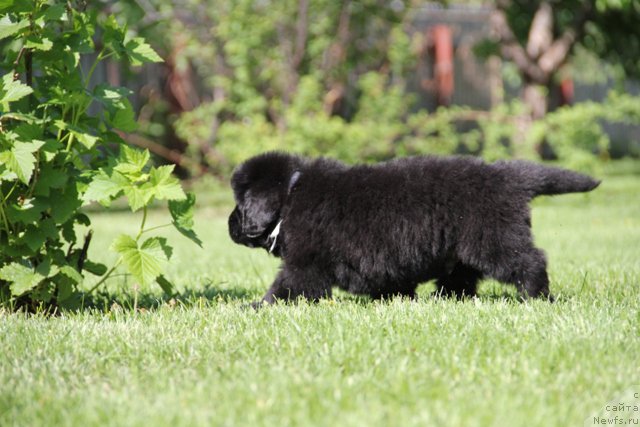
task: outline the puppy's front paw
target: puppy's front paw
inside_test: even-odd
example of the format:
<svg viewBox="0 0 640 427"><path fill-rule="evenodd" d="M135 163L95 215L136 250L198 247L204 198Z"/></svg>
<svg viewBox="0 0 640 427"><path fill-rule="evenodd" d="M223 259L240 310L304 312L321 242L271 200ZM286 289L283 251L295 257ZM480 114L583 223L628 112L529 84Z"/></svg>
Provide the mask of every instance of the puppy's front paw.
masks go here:
<svg viewBox="0 0 640 427"><path fill-rule="evenodd" d="M258 300L260 301L255 301L251 303L245 304L244 303L241 307L244 309L254 309L252 310L257 311L262 308L264 308L262 307L269 304L264 301L265 300Z"/></svg>

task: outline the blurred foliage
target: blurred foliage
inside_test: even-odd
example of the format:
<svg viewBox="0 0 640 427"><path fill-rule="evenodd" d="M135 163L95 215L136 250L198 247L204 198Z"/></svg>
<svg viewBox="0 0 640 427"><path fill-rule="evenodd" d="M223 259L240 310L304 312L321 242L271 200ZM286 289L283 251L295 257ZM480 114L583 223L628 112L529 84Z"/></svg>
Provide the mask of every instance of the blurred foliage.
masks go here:
<svg viewBox="0 0 640 427"><path fill-rule="evenodd" d="M227 161L218 165L221 173L228 174L234 166L248 157L270 150L285 150L309 156L327 155L351 163L362 161L378 161L400 156L438 154L477 154L490 161L510 157L540 159L539 149L543 143L548 144L559 161L572 168L592 172L599 167L596 160L608 160L609 138L603 128L603 122L640 124L640 104L637 97L612 92L604 102L586 102L560 108L546 115L543 119L530 124L525 106L518 100L501 104L489 111L476 111L462 107L440 108L432 113L422 111L411 113L404 94L400 90L384 89L387 83L374 72L362 77L360 88L362 92L358 114L350 121L326 113L321 108L319 84L310 78L303 78L298 95L285 114L291 125L283 131L260 115L243 121L227 121L221 125L216 148ZM210 128L189 126L183 131L207 132Z"/></svg>
<svg viewBox="0 0 640 427"><path fill-rule="evenodd" d="M132 36L144 35L164 59L163 83L152 89L144 87L138 132L189 159L180 164L196 177L205 170L223 177L238 163L254 153L277 149L312 155L332 156L349 162L375 161L401 155L471 153L491 159L506 157L538 157L541 145L547 145L560 160L582 165L607 157L608 137L602 129L603 120L639 123L638 117L627 108L635 99L627 95L609 98L604 104L587 103L559 109L532 124L520 99L497 106L490 111L474 111L456 106L431 112L417 110L405 82L416 72L418 59L427 49L424 33L414 27L414 11L426 3L420 0L366 0L337 2L328 0L101 0L90 3L93 10L114 14ZM638 3L632 0L598 1L553 0L554 38L573 25L580 11L588 10L589 20L575 47L581 58L575 72L602 81L602 73L585 71L585 67L602 66L595 58L600 57L615 61L632 75L638 62L638 38L629 26L638 15ZM532 19L541 1L504 1L510 27L521 43L525 43ZM503 76L519 87L525 81L515 66L505 63ZM485 45L484 56L495 52L495 46ZM622 35L627 35L625 43L619 42Z"/></svg>
<svg viewBox="0 0 640 427"><path fill-rule="evenodd" d="M571 28L575 31L578 44L604 60L622 67L627 76L640 78L640 34L638 30L638 20L640 16L640 3L636 0L526 0L509 0L505 8L511 28L521 43L526 43L533 16L541 3L546 2L550 3L553 11L554 31L556 37Z"/></svg>
<svg viewBox="0 0 640 427"><path fill-rule="evenodd" d="M413 17L411 11L425 2L391 2L375 0L336 2L325 0L287 0L282 2L242 0L175 1L153 0L152 4L162 21L157 27L177 71L193 82L190 98L195 107L176 114L175 129L178 136L189 143L186 152L217 173L225 175L239 162L251 155L268 150L280 149L311 155L327 155L351 162L380 160L400 155L427 154L476 153L491 159L510 156L535 157L544 141L559 159L584 166L594 160L593 152L605 158L608 139L602 128L602 120L633 121L632 117L612 113L622 106L613 97L601 106L590 103L560 109L532 126L527 122L526 109L520 101L500 105L488 112L473 112L455 106L432 113L414 110L412 95L407 93L405 78L414 72L419 52L425 47L418 31L413 38L408 36ZM598 25L610 25L619 12L636 6L624 1L618 5L613 2L593 3L593 15L598 17L581 36L583 56L589 58L600 52L588 44L595 37L613 37L603 33ZM514 33L524 40L539 2L513 1L507 10ZM575 1L553 2L557 33L571 26L578 9Z"/></svg>
<svg viewBox="0 0 640 427"><path fill-rule="evenodd" d="M404 29L406 12L404 3L378 0L336 2L327 0L288 0L279 2L246 0L208 1L156 1L151 2L162 18L161 32L174 76L180 74L184 85L177 90L184 96L175 126L176 134L190 144L186 152L216 171L227 171L248 150L284 147L294 150L313 144L313 153L333 154L346 158L376 157L376 153L389 151L373 145L386 146L407 112L403 77L416 58L412 42ZM364 124L374 111L385 115L375 119L391 122L382 134L374 134L372 128ZM380 103L394 98L395 104L378 107ZM314 127L314 120L320 120L326 125L322 128ZM249 148L233 140L251 141ZM389 92L394 96L378 97ZM361 101L369 94L368 102Z"/></svg>

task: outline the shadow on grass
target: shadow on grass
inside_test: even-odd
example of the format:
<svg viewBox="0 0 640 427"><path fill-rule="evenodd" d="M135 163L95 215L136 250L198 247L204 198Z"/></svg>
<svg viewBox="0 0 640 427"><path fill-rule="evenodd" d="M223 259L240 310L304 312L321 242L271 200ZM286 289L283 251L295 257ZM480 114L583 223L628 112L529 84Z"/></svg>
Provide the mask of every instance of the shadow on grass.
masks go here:
<svg viewBox="0 0 640 427"><path fill-rule="evenodd" d="M216 304L231 304L238 303L243 306L249 307L250 303L260 300L263 291L224 287L224 283L206 284L203 289L190 289L170 296L149 292L111 292L103 291L88 295L77 301L74 308L70 307L62 310L79 312L88 311L96 311L107 312L116 310L137 311L153 311L165 306L195 307ZM388 304L399 298L409 301L426 302L426 301L472 303L475 298L485 302L506 302L519 304L523 302L518 293L506 287L493 287L475 297L458 299L440 296L430 289L419 290L416 300L405 297L394 297L386 299L374 299L365 295L355 295L337 289L332 298L338 303L342 302L366 306L377 304ZM30 313L38 313L52 315L61 314L60 308L53 305L46 307L15 306L11 311L24 311ZM565 295L560 295L555 302L561 302L570 299Z"/></svg>
<svg viewBox="0 0 640 427"><path fill-rule="evenodd" d="M251 302L252 300L257 298L257 294L246 289L238 288L225 288L218 285L211 284L204 286L204 289L188 290L168 296L150 292L126 293L127 294L120 293L116 294L107 292L99 292L94 295L86 296L84 302L78 310L94 310L107 311L119 307L129 310L137 309L154 310L162 306L167 305L173 306L178 305L189 307L216 302L222 302L227 303L235 301Z"/></svg>
<svg viewBox="0 0 640 427"><path fill-rule="evenodd" d="M165 305L173 306L178 304L185 307L192 307L204 304L221 303L230 303L239 302L247 306L252 302L260 300L262 293L240 288L227 288L211 284L202 289L189 290L169 296L151 293L123 294L98 293L90 300L86 300L83 309L96 309L104 312L119 307L128 310L154 310ZM453 298L437 296L435 292L420 292L416 301L430 301L470 303L476 298L486 302L501 302L522 303L523 301L517 293L508 290L500 291L493 290L489 293L482 293L476 297L457 300ZM356 295L345 292L338 292L333 297L338 303L342 301L364 306L376 304L387 304L398 298L411 299L404 297L395 297L387 299L374 299L365 295Z"/></svg>
<svg viewBox="0 0 640 427"><path fill-rule="evenodd" d="M418 288L417 295L415 300L405 296L395 296L388 298L378 299L374 299L366 295L356 295L337 289L333 294L333 298L338 302L343 301L365 306L373 304L388 303L392 301L400 299L410 301L425 302L423 301L450 302L454 301L463 302L471 302L476 298L482 301L495 302L502 302L504 301L516 303L520 303L524 301L516 291L507 286L500 286L491 288L481 292L475 297L464 297L460 299L453 297L444 296L437 294L435 287Z"/></svg>

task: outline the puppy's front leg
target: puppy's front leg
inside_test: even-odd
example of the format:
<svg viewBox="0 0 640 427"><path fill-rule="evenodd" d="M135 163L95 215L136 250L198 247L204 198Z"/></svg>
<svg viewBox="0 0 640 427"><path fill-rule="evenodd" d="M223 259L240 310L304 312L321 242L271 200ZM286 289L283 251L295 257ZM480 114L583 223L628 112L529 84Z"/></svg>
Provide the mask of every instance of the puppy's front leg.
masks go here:
<svg viewBox="0 0 640 427"><path fill-rule="evenodd" d="M331 291L330 280L318 271L311 268L300 268L284 265L278 274L273 284L262 299L260 303L265 303L272 304L278 300L292 301L299 297L303 297L312 301L316 301L322 298L331 296Z"/></svg>

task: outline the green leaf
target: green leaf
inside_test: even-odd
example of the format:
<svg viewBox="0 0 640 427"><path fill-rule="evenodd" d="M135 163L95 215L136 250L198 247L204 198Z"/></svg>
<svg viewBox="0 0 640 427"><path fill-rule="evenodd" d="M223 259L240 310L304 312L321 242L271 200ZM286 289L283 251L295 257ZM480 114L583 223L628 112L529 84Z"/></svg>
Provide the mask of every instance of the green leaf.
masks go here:
<svg viewBox="0 0 640 427"><path fill-rule="evenodd" d="M29 86L23 83L18 80L14 80L12 72L2 76L0 87L0 105L3 111L9 111L9 103L16 101L32 93L33 89Z"/></svg>
<svg viewBox="0 0 640 427"><path fill-rule="evenodd" d="M27 38L25 45L26 48L43 51L50 51L53 45L52 41L45 37L40 39L34 36L31 36Z"/></svg>
<svg viewBox="0 0 640 427"><path fill-rule="evenodd" d="M7 169L5 169L0 172L0 181L14 181L18 179L17 175L13 172Z"/></svg>
<svg viewBox="0 0 640 427"><path fill-rule="evenodd" d="M98 84L93 91L93 97L111 111L115 111L117 109L122 109L127 107L123 100L126 100L128 96L132 96L133 91L123 87L113 87L107 84Z"/></svg>
<svg viewBox="0 0 640 427"><path fill-rule="evenodd" d="M153 196L153 192L150 188L150 183L146 183L140 186L133 184L124 187L124 193L128 200L128 203L132 211L135 212L145 206L149 204Z"/></svg>
<svg viewBox="0 0 640 427"><path fill-rule="evenodd" d="M110 248L118 253L122 253L126 251L134 249L137 250L137 244L135 240L131 237L125 234L121 234L114 240Z"/></svg>
<svg viewBox="0 0 640 427"><path fill-rule="evenodd" d="M32 123L22 123L13 130L17 136L17 140L25 142L36 140L43 140L44 127L40 124Z"/></svg>
<svg viewBox="0 0 640 427"><path fill-rule="evenodd" d="M170 213L173 219L173 224L178 231L185 236L202 248L202 242L193 230L194 222L193 218L194 214L194 208L196 200L195 194L187 192L186 199L178 201L170 201L168 202Z"/></svg>
<svg viewBox="0 0 640 427"><path fill-rule="evenodd" d="M142 171L149 161L150 155L148 150L140 150L132 148L124 144L121 148L118 164L113 169L124 174L138 174Z"/></svg>
<svg viewBox="0 0 640 427"><path fill-rule="evenodd" d="M71 281L65 276L62 276L56 280L54 279L57 285L58 292L57 297L58 302L62 302L68 299L73 295L74 287Z"/></svg>
<svg viewBox="0 0 640 427"><path fill-rule="evenodd" d="M73 130L71 130L71 132L78 141L84 146L88 149L91 149L99 140L99 138L95 136L86 133Z"/></svg>
<svg viewBox="0 0 640 427"><path fill-rule="evenodd" d="M3 267L0 271L0 279L4 280L11 283L10 288L12 295L19 296L33 289L46 278L45 276L24 265L14 262Z"/></svg>
<svg viewBox="0 0 640 427"><path fill-rule="evenodd" d="M0 0L0 10L5 10L11 7L10 12L15 13L31 12L35 9L34 0Z"/></svg>
<svg viewBox="0 0 640 427"><path fill-rule="evenodd" d="M148 239L143 243L142 248L146 248L150 246L156 245L156 241L159 244L166 257L168 261L171 257L173 252L173 248L167 244L167 239L163 237L153 237Z"/></svg>
<svg viewBox="0 0 640 427"><path fill-rule="evenodd" d="M26 228L24 235L19 240L24 243L34 252L40 251L40 249L48 239L56 239L58 236L58 232L54 220L50 218L48 218L33 224L29 224Z"/></svg>
<svg viewBox="0 0 640 427"><path fill-rule="evenodd" d="M129 182L123 175L116 171L112 172L111 176L107 175L104 171L100 171L92 180L82 196L82 200L86 203L94 201L107 201L117 196Z"/></svg>
<svg viewBox="0 0 640 427"><path fill-rule="evenodd" d="M0 11L4 10L14 5L15 1L16 0L0 0Z"/></svg>
<svg viewBox="0 0 640 427"><path fill-rule="evenodd" d="M105 117L112 127L127 132L133 131L137 128L137 124L134 111L127 97L133 93L128 89L120 87L112 87L105 84L96 86L94 90L92 96L106 108Z"/></svg>
<svg viewBox="0 0 640 427"><path fill-rule="evenodd" d="M59 141L52 139L47 139L44 144L41 148L42 151L52 154L55 154L63 148L63 146ZM49 156L51 157L48 161L52 160L52 158L56 156Z"/></svg>
<svg viewBox="0 0 640 427"><path fill-rule="evenodd" d="M76 139L84 146L88 149L91 149L98 142L100 138L89 133L87 133L87 129L77 125L73 125L65 122L61 120L54 120L54 126L59 130L68 130L73 136ZM82 96L83 97L75 99L79 105L91 100L91 98Z"/></svg>
<svg viewBox="0 0 640 427"><path fill-rule="evenodd" d="M173 295L174 291L174 285L169 281L162 275L161 275L156 278L156 281L160 286L165 293L169 296Z"/></svg>
<svg viewBox="0 0 640 427"><path fill-rule="evenodd" d="M75 218L78 223L82 225L88 226L92 225L91 224L90 218L86 215L82 213L77 213Z"/></svg>
<svg viewBox="0 0 640 427"><path fill-rule="evenodd" d="M63 188L67 181L67 175L64 169L58 169L51 163L42 163L39 172L39 177L34 188L34 196L43 196L48 197L50 193L50 188Z"/></svg>
<svg viewBox="0 0 640 427"><path fill-rule="evenodd" d="M36 161L35 157L32 153L38 150L45 142L40 141L33 141L28 143L20 142L15 142L11 150L0 153L0 162L5 164L10 170L12 170L23 183L28 184L34 169Z"/></svg>
<svg viewBox="0 0 640 427"><path fill-rule="evenodd" d="M71 297L77 296L77 292L75 290L83 281L83 277L75 268L70 265L63 265L59 270L58 274L52 279L57 286L58 291L57 295L58 303L69 302ZM65 304L66 307L69 307L69 304Z"/></svg>
<svg viewBox="0 0 640 427"><path fill-rule="evenodd" d="M26 245L19 244L14 240L10 241L6 244L0 241L0 253L5 257L11 259L29 258L35 255Z"/></svg>
<svg viewBox="0 0 640 427"><path fill-rule="evenodd" d="M25 200L22 204L12 203L7 207L7 216L11 222L19 222L23 224L30 224L34 222L39 221L41 217L41 213L50 208L48 201L42 198L36 198L29 200Z"/></svg>
<svg viewBox="0 0 640 427"><path fill-rule="evenodd" d="M52 206L50 213L53 219L58 223L64 223L72 217L82 204L82 199L80 198L74 181L73 181L63 189L57 189L51 192L50 200L51 208Z"/></svg>
<svg viewBox="0 0 640 427"><path fill-rule="evenodd" d="M103 264L99 263L95 263L89 260L85 260L84 264L83 265L83 269L97 276L101 276L105 274L107 271L107 267Z"/></svg>
<svg viewBox="0 0 640 427"><path fill-rule="evenodd" d="M61 234L64 240L73 246L77 240L74 221L67 221L66 223L62 224L61 230Z"/></svg>
<svg viewBox="0 0 640 427"><path fill-rule="evenodd" d="M104 32L102 39L104 44L115 52L117 57L121 57L124 52L125 29L120 27L114 15L112 13L102 25Z"/></svg>
<svg viewBox="0 0 640 427"><path fill-rule="evenodd" d="M17 22L12 22L9 15L5 15L4 17L0 18L0 40L13 35L19 32L20 30L29 26L29 19L27 18L21 20Z"/></svg>
<svg viewBox="0 0 640 427"><path fill-rule="evenodd" d="M26 122L28 123L32 123L38 120L34 115L16 112L10 112L12 113L7 113L3 115L4 118L13 120Z"/></svg>
<svg viewBox="0 0 640 427"><path fill-rule="evenodd" d="M95 15L91 14L74 13L72 16L72 23L75 31L65 33L63 39L70 53L75 58L79 58L79 54L86 54L94 52L95 48L93 40L93 36L95 33Z"/></svg>
<svg viewBox="0 0 640 427"><path fill-rule="evenodd" d="M30 295L30 299L36 301L41 301L46 303L50 302L55 292L55 285L50 281L45 281L37 286L36 288L31 291Z"/></svg>
<svg viewBox="0 0 640 427"><path fill-rule="evenodd" d="M130 103L127 99L123 99L122 102L123 107L116 109L114 113L111 114L110 121L111 124L114 128L119 129L125 132L131 132L137 129L137 123L135 119L135 114L132 107Z"/></svg>
<svg viewBox="0 0 640 427"><path fill-rule="evenodd" d="M174 169L175 165L167 165L156 168L152 168L150 171L150 182L153 188L154 194L155 197L160 200L182 200L186 199L186 196L177 178L176 178L171 175Z"/></svg>
<svg viewBox="0 0 640 427"><path fill-rule="evenodd" d="M43 15L46 21L55 21L64 20L65 16L65 4L55 4L50 6L44 11Z"/></svg>
<svg viewBox="0 0 640 427"><path fill-rule="evenodd" d="M73 267L69 265L65 265L65 266L60 267L58 275L63 275L69 279L75 284L78 285L82 283L83 282L83 278L81 274Z"/></svg>
<svg viewBox="0 0 640 427"><path fill-rule="evenodd" d="M152 49L150 45L145 42L144 38L138 37L126 42L124 47L129 58L133 66L141 65L150 62L163 62L162 58Z"/></svg>
<svg viewBox="0 0 640 427"><path fill-rule="evenodd" d="M51 277L55 275L59 272L59 268L56 266L51 264L51 258L46 258L35 268L35 272L41 275L46 278Z"/></svg>
<svg viewBox="0 0 640 427"><path fill-rule="evenodd" d="M149 238L143 243L142 247L138 247L137 242L129 236L125 235L120 235L113 243L112 248L121 255L122 259L128 270L141 284L146 285L154 281L163 271L167 263L168 259L160 239L156 237Z"/></svg>

